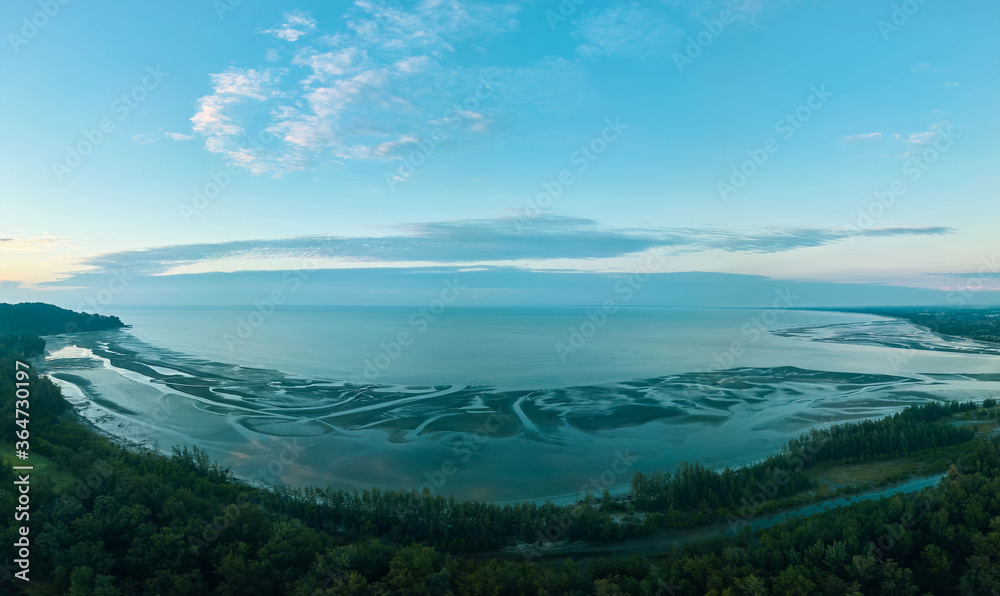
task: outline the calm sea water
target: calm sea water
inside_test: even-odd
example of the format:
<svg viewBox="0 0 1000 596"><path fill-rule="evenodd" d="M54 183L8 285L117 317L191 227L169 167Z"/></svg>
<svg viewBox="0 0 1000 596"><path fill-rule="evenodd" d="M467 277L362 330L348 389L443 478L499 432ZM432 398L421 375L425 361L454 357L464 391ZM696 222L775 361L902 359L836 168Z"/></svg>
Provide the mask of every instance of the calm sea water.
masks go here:
<svg viewBox="0 0 1000 596"><path fill-rule="evenodd" d="M483 309L453 308L437 315L425 310L404 308L348 308L317 311L278 310L266 316L251 310L139 310L118 312L136 337L154 345L214 361L282 371L307 377L358 380L390 384L427 385L455 384L534 388L583 385L653 377L722 367L795 366L808 369L891 374L905 369L928 373L928 358L937 362L955 360L947 354L928 353L893 364L880 348L801 341L772 335L764 329L880 320L875 316L827 312L700 309L626 308L602 317L596 308ZM941 367L941 372L957 372L953 366L980 368L968 359Z"/></svg>
<svg viewBox="0 0 1000 596"><path fill-rule="evenodd" d="M125 310L116 312L131 329L52 337L41 369L56 378L80 414L109 434L168 452L175 446L198 445L244 478L294 485L431 490L439 494L496 501L553 497L570 503L594 483L619 491L636 471L673 470L682 461L697 461L712 467L741 465L773 453L791 438L810 429L892 413L916 402L1000 397L1000 352L997 348L933 334L902 321L857 314L799 311L632 308L604 315L587 308L509 309L450 308L442 313L402 308L344 308L321 310L278 310L265 315L249 310Z"/></svg>

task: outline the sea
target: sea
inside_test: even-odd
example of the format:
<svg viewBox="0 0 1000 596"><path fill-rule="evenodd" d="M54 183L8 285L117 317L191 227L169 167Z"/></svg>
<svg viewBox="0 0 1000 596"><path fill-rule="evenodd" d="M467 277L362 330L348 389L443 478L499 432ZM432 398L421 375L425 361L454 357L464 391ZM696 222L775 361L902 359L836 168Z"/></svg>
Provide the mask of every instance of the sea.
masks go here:
<svg viewBox="0 0 1000 596"><path fill-rule="evenodd" d="M362 490L377 487L503 502L526 500L570 503L586 492L625 491L634 472L671 471L682 461L697 461L714 468L743 466L776 451L789 439L814 428L893 413L913 403L1000 397L1000 350L996 346L932 333L902 320L864 314L781 309L689 309L622 307L463 308L431 304L421 307L178 309L117 310L127 329L50 337L40 368L61 385L80 414L105 433L125 443L168 453L175 447L195 444L249 482Z"/></svg>

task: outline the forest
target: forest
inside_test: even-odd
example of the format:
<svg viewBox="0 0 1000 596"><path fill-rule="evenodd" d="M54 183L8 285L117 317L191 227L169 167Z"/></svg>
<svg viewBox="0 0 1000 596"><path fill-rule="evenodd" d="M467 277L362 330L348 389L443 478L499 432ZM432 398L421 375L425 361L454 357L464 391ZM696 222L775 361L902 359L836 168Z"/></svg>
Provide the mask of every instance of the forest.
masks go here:
<svg viewBox="0 0 1000 596"><path fill-rule="evenodd" d="M16 304L0 303L0 333L17 334L28 332L40 335L47 335L121 328L127 326L116 316L110 316L77 312L44 303L22 303Z"/></svg>
<svg viewBox="0 0 1000 596"><path fill-rule="evenodd" d="M0 561L0 590L46 595L217 594L434 594L438 595L565 594L641 595L708 594L1000 594L1000 437L978 437L972 428L950 423L962 413L997 419L996 402L916 405L883 419L841 425L803 435L766 461L739 469L718 472L689 463L672 473L636 474L628 497L592 496L573 506L533 505L500 506L397 491L320 489L256 488L241 483L197 448L176 450L172 457L122 446L92 431L77 419L58 389L31 366L26 375L31 389L31 509L30 513L31 583L14 578L13 556ZM538 558L500 556L499 547L542 540L583 540L598 542L744 518L749 501L754 514L808 500L806 470L821 462L856 462L944 453L954 461L940 486L880 500L868 500L752 533L749 528L670 550L654 556ZM0 403L6 413L14 412L17 363L42 353L45 342L32 334L0 335ZM11 414L0 417L4 464L0 469L0 511L14 512L16 474L8 460L17 427ZM6 544L17 542L20 523L7 513L2 525ZM753 498L766 493L765 504Z"/></svg>

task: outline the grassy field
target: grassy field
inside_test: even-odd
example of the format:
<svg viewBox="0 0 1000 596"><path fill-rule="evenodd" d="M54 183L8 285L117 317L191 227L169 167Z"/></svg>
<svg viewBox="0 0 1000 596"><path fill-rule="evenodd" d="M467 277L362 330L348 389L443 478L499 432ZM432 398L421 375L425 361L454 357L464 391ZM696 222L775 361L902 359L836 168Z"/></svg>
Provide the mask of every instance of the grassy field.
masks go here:
<svg viewBox="0 0 1000 596"><path fill-rule="evenodd" d="M34 469L30 473L34 475L32 479L33 484L39 479L45 478L51 481L56 492L60 493L72 487L74 483L73 476L57 467L47 457L32 453L27 461L16 458L14 446L3 442L0 446L0 458L3 462L13 466L31 465Z"/></svg>
<svg viewBox="0 0 1000 596"><path fill-rule="evenodd" d="M930 459L900 458L890 460L853 464L842 464L838 465L820 464L809 469L806 474L818 484L816 495L824 498L834 495L838 489L846 487L858 487L862 489L880 486L899 481L911 476L920 477L944 472L951 466L950 458L943 456Z"/></svg>
<svg viewBox="0 0 1000 596"><path fill-rule="evenodd" d="M958 446L942 448L918 457L898 458L854 464L820 464L810 467L806 473L819 487L814 491L817 498L825 498L833 495L840 489L851 487L861 490L878 487L904 480L909 477L929 476L938 473L946 473L955 461ZM976 429L978 438L987 438L1000 433L1000 419L995 418L1000 412L996 409L980 409L968 412L962 412L951 417L944 423L959 425L971 425Z"/></svg>

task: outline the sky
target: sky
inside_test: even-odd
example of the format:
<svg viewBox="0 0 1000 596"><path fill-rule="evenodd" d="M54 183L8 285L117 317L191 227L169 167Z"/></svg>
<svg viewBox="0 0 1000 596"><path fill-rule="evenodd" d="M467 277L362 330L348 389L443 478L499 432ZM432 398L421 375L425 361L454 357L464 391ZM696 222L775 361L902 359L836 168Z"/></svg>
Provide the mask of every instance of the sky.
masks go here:
<svg viewBox="0 0 1000 596"><path fill-rule="evenodd" d="M533 0L490 2L448 0L263 3L228 0L139 3L9 0L0 9L0 199L0 301L36 300L68 305L242 304L301 280L298 304L411 304L438 294L446 280L464 279L476 304L599 304L623 278L632 280L638 305L763 305L790 283L809 291L802 305L1000 304L1000 34L1000 4L990 1L905 1L665 0L661 1Z"/></svg>

